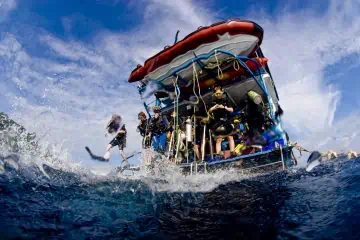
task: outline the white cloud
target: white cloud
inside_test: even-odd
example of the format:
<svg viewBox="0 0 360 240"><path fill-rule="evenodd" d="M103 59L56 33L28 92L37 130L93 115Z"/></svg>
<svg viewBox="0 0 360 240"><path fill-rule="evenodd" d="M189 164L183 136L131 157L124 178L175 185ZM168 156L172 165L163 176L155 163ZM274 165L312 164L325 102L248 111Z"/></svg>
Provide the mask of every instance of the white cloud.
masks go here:
<svg viewBox="0 0 360 240"><path fill-rule="evenodd" d="M194 1L165 1L153 0L141 2L141 11L145 14L142 23L129 32L119 33L104 31L95 36L92 43L84 43L73 40L65 41L43 32L37 36L45 48L38 50L46 52L52 56L46 59L32 56L22 47L23 43L14 35L5 33L0 41L0 63L5 67L0 70L7 93L4 98L15 107L11 114L14 118L31 130L35 130L48 141L59 142L65 141L64 146L68 148L74 157L81 160L85 155L83 148L87 143L97 152L101 153L108 141L103 137L104 125L111 114L115 112L123 115L129 130L128 149L138 149L141 137L135 131L137 113L142 107L134 86L127 84L127 79L132 68L160 50L165 46L173 44L175 32L179 29L182 37L202 26L213 23L218 16ZM342 134L343 143L358 138L358 134L354 135L346 134L354 132L354 128L342 128L342 124L348 123L356 119L356 113L346 121L334 123L334 116L341 94L339 90L324 83L324 68L359 50L360 32L359 16L357 14L358 2L348 1L341 5L334 1L331 8L323 16L313 12L284 13L276 18L265 17L256 13L257 20L265 29L264 52L270 59L270 66L280 94L280 101L285 111L286 126L309 144L315 142L314 133L326 140L329 136Z"/></svg>
<svg viewBox="0 0 360 240"><path fill-rule="evenodd" d="M104 138L104 126L112 113L120 113L123 117L129 131L127 151L139 149L141 139L136 131L137 113L143 109L135 87L127 83L128 75L137 62L142 63L148 57L161 49L164 45L172 43L177 27L187 33L195 30L201 20L200 16L190 19L183 16L184 10L180 11L167 3L159 3L162 8L156 9L157 16L144 15L145 24L130 32L124 33L101 32L94 39L92 43L87 44L73 40L65 41L43 32L36 37L35 41L39 41L45 47L39 50L47 53L50 57L46 59L30 55L23 46L21 41L13 34L4 34L0 42L0 61L7 66L1 70L8 94L5 98L13 105L13 110L10 115L31 131L35 131L47 141L61 143L72 153L74 159L81 160L85 155L84 146L88 145L97 153L102 153L109 140ZM155 1L145 4L145 9L147 13L154 11ZM97 166L109 170L108 166L104 168L103 163ZM115 149L113 156L118 156ZM154 24L149 28L148 22ZM119 161L114 161L113 166ZM174 16L174 11L178 11Z"/></svg>
<svg viewBox="0 0 360 240"><path fill-rule="evenodd" d="M318 140L317 135L330 136L341 134L332 129L339 129L345 121L333 122L341 95L340 90L331 85L326 85L324 68L331 66L336 67L336 63L347 57L360 52L360 4L359 0L351 1L331 1L328 9L322 14L308 10L293 13L283 12L274 18L266 16L255 20L263 26L265 33L263 48L265 55L269 57L269 64L279 92L281 104L285 112L284 119L287 127L296 138L301 139L304 143L314 147ZM350 133L354 129L350 126L346 128L342 127L344 134ZM360 115L358 110L354 109L354 114ZM347 69L338 69L339 74Z"/></svg>
<svg viewBox="0 0 360 240"><path fill-rule="evenodd" d="M305 142L305 144L309 149L316 150L327 152L330 148L331 150L347 152L347 151L352 150L359 151L360 133L360 121L358 121L360 116L358 113L354 113L340 120L329 128L323 131L320 131L313 135L313 137L310 142Z"/></svg>
<svg viewBox="0 0 360 240"><path fill-rule="evenodd" d="M0 23L4 21L7 17L9 12L13 10L17 7L17 3L16 0L0 0Z"/></svg>

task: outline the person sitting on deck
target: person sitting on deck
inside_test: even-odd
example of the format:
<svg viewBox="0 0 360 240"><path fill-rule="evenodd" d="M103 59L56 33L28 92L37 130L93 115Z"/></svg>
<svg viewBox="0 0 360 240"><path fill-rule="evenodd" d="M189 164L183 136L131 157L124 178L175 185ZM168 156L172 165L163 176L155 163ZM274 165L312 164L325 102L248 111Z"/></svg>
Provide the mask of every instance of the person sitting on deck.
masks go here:
<svg viewBox="0 0 360 240"><path fill-rule="evenodd" d="M161 153L165 153L166 149L166 134L168 127L168 123L166 117L161 116L160 114L161 112L160 107L156 106L153 109L154 113L154 117L151 119L150 124L150 131L152 135L152 144L154 151Z"/></svg>
<svg viewBox="0 0 360 240"><path fill-rule="evenodd" d="M215 135L216 143L216 154L220 154L221 150L221 143L223 140L224 136L226 136L229 142L230 151L233 152L235 145L233 136L228 135L232 132L233 128L229 121L229 114L233 112L233 108L226 97L222 88L218 86L214 88L214 92L213 94L215 97L213 101L213 106L209 109L209 113L213 116L212 130Z"/></svg>
<svg viewBox="0 0 360 240"><path fill-rule="evenodd" d="M145 113L144 112L140 112L138 115L138 120L140 120L140 122L137 127L137 130L143 138L142 142L143 156L144 164L147 165L151 164L152 156L151 146L152 138L151 133L149 128L150 122L150 120L148 120Z"/></svg>
<svg viewBox="0 0 360 240"><path fill-rule="evenodd" d="M107 147L104 155L104 159L109 162L111 149L116 146L118 146L121 155L123 159L122 163L125 162L125 166L123 167L129 166L126 156L123 150L126 146L126 133L127 133L124 123L121 127L121 117L118 115L114 114L111 119L107 125L106 129L107 131L106 136L109 132L109 134L114 134L115 136L110 142Z"/></svg>

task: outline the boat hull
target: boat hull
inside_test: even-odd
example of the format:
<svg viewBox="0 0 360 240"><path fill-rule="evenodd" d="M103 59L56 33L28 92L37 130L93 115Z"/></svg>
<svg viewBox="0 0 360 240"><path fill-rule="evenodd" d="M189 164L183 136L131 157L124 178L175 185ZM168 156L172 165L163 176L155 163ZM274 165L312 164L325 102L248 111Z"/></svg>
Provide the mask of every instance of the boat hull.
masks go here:
<svg viewBox="0 0 360 240"><path fill-rule="evenodd" d="M236 55L250 56L261 44L263 36L263 29L255 23L250 21L236 20L229 21L216 23L208 27L204 27L187 36L181 41L167 48L145 61L144 66L139 65L131 74L128 81L131 83L145 79L163 82L164 81L173 83L171 74L179 67L185 64L196 56L199 57L209 54L216 49L220 49L228 51ZM203 62L205 66L208 62L221 61L229 56L225 54L220 53L215 56L208 59ZM187 67L176 74L184 78L192 77L192 66Z"/></svg>

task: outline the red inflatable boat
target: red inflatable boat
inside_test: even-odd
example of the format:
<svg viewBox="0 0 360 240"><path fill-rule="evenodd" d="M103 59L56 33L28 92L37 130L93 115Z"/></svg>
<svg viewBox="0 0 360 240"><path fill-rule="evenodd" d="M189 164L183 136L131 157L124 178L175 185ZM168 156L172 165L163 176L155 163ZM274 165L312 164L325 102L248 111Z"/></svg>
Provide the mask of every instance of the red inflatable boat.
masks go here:
<svg viewBox="0 0 360 240"><path fill-rule="evenodd" d="M191 65L191 61L196 57L206 56L217 49L221 49L236 55L248 56L255 52L262 42L263 36L263 29L254 22L242 20L230 20L228 21L219 22L207 27L202 27L187 36L182 40L170 47L163 50L154 56L146 60L144 66L139 65L136 69L133 70L128 80L130 83L146 79L160 82L164 85L172 85L174 80L174 72L185 81L191 81L193 74L193 69L194 65ZM219 52L213 56L200 62L205 66L208 64L221 63L225 61L230 56ZM184 65L189 67L183 69L179 67Z"/></svg>

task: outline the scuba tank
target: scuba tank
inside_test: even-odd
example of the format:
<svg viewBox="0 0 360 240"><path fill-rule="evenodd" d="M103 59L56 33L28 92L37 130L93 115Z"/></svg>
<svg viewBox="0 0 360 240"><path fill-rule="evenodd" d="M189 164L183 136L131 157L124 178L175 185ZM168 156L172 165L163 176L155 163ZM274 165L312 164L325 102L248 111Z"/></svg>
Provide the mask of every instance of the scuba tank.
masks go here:
<svg viewBox="0 0 360 240"><path fill-rule="evenodd" d="M256 104L258 105L262 103L263 101L261 96L256 92L251 90L252 91L250 91L247 93L249 98Z"/></svg>
<svg viewBox="0 0 360 240"><path fill-rule="evenodd" d="M187 142L191 142L192 140L192 130L191 121L189 117L188 117L185 123L186 127L185 125L186 129L185 127L185 134L186 140Z"/></svg>
<svg viewBox="0 0 360 240"><path fill-rule="evenodd" d="M240 143L234 148L234 152L238 155L240 155L242 152L243 151L246 149L246 145L243 141L242 143Z"/></svg>
<svg viewBox="0 0 360 240"><path fill-rule="evenodd" d="M255 105L251 107L256 109L255 111L262 115L264 117L264 121L262 125L268 126L268 127L274 124L274 123L271 117L270 116L270 111L269 104L271 104L272 103L266 104L264 103L262 98L261 95L256 92L252 90L247 92L247 94L250 101Z"/></svg>

